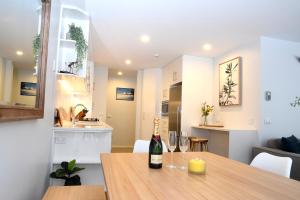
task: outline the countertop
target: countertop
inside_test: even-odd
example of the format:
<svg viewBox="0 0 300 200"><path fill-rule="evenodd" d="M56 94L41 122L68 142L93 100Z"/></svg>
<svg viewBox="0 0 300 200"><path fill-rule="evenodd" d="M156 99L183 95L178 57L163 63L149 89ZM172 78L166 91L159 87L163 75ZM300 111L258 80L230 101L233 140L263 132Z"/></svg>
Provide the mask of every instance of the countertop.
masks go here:
<svg viewBox="0 0 300 200"><path fill-rule="evenodd" d="M74 127L71 123L67 123L69 124L64 123L63 127L53 127L53 130L56 132L108 132L113 130L113 128L107 124L103 122L97 122L99 123L93 122L95 123L90 123L80 122L82 123L77 123Z"/></svg>
<svg viewBox="0 0 300 200"><path fill-rule="evenodd" d="M253 129L244 128L246 129L240 128L231 128L217 127L201 126L194 126L191 128L194 128L204 130L220 131L223 132L238 131L257 131Z"/></svg>

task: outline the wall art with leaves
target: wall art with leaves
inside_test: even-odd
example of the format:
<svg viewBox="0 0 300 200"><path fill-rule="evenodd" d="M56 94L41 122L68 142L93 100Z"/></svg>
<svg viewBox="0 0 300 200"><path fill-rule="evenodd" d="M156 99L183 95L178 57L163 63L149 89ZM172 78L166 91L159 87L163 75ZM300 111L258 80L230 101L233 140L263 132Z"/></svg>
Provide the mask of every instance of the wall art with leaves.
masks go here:
<svg viewBox="0 0 300 200"><path fill-rule="evenodd" d="M237 57L237 58L232 59L223 63L219 64L219 105L221 106L240 105L241 101L240 96L241 91L240 90L240 70L241 57Z"/></svg>

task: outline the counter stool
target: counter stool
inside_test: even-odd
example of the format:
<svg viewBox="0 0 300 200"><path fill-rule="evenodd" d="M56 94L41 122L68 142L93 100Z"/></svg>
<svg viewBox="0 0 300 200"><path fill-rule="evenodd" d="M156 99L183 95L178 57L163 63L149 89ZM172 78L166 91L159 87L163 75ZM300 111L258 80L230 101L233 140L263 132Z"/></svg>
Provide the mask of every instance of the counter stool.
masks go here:
<svg viewBox="0 0 300 200"><path fill-rule="evenodd" d="M199 145L200 151L208 151L208 139L206 139L198 137L189 137L190 145L190 151L196 151L196 150Z"/></svg>

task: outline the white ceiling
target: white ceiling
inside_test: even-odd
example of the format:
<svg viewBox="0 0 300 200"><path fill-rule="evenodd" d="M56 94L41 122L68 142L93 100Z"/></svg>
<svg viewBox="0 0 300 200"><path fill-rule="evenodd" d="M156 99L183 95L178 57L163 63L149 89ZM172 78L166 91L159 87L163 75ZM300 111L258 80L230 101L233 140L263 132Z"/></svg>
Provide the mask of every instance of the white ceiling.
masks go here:
<svg viewBox="0 0 300 200"><path fill-rule="evenodd" d="M0 57L7 58L13 60L15 67L26 67L33 68L34 64L34 60L32 50L32 42L37 32L38 24L38 14L37 9L40 5L40 0L0 0ZM17 49L23 51L24 55L22 56L17 56L16 53Z"/></svg>
<svg viewBox="0 0 300 200"><path fill-rule="evenodd" d="M153 67L158 67L164 65L176 57L185 54L214 57L241 45L257 40L261 36L266 36L300 42L300 0L294 0L195 0L85 0L84 5L90 14L92 23L90 46L92 58L99 65L105 65L111 68L126 69L135 69ZM150 44L143 44L138 40L141 34L148 34L151 38ZM207 42L213 44L213 49L209 52L202 51L202 45ZM132 59L132 65L127 67L124 63L124 59ZM157 58L153 57L154 53L159 53L161 57Z"/></svg>
<svg viewBox="0 0 300 200"><path fill-rule="evenodd" d="M202 56L215 57L241 45L257 40L261 36L266 36L300 42L300 0L170 0L59 0L63 3L76 5L88 11L91 17L91 24L90 55L97 65L104 65L111 68L124 69L136 69L162 66L179 56L183 54ZM39 4L39 0L0 0L0 56L8 57L23 65L33 66L32 51L32 39L36 32L37 25L36 10ZM140 43L139 37L143 34L147 34L152 38L149 44ZM213 47L212 51L206 52L202 49L202 45L207 42L211 43ZM15 52L18 48L24 51L24 57L16 57ZM127 59L131 59L132 63L129 67L123 63ZM159 58L154 57L155 52L159 54Z"/></svg>

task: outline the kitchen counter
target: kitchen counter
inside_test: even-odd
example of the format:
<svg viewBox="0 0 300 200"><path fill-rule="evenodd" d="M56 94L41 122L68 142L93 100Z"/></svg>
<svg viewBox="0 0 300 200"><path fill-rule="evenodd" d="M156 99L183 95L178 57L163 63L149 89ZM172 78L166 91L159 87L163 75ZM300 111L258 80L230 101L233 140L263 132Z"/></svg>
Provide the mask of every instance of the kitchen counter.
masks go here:
<svg viewBox="0 0 300 200"><path fill-rule="evenodd" d="M62 127L55 127L52 129L56 132L93 132L104 132L111 131L114 129L107 124L103 122L79 122L81 123L76 123L76 125L74 126L70 123L66 124Z"/></svg>
<svg viewBox="0 0 300 200"><path fill-rule="evenodd" d="M223 132L236 131L242 131L240 132L247 131L253 131L255 134L256 130L252 129L248 129L236 128L229 128L219 127L203 126L193 126L192 128L204 130L217 131Z"/></svg>
<svg viewBox="0 0 300 200"><path fill-rule="evenodd" d="M219 155L235 160L249 164L252 158L252 147L257 145L257 139L258 135L256 130L252 130L247 128L243 129L236 128L232 128L200 126L194 126L191 128L192 136L196 136L208 139L208 151L213 153Z"/></svg>
<svg viewBox="0 0 300 200"><path fill-rule="evenodd" d="M76 159L78 164L93 164L100 163L99 156L100 153L107 153L111 152L111 146L112 132L113 128L103 122L91 122L81 121L77 122L74 127L70 121L65 121L63 127L53 127L53 163L57 164L63 161L68 160Z"/></svg>

